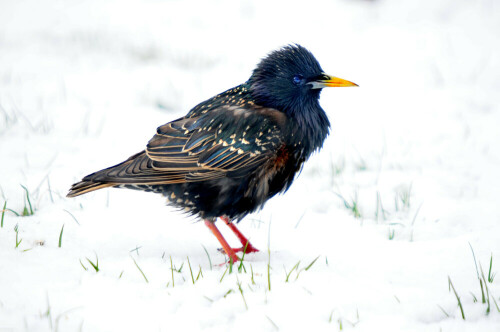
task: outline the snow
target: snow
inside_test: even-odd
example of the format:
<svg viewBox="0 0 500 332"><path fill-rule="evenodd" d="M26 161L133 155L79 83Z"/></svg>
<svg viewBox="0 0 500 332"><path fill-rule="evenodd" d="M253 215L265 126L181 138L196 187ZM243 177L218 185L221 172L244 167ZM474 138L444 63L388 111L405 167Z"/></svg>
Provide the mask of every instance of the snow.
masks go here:
<svg viewBox="0 0 500 332"><path fill-rule="evenodd" d="M27 205L23 186L27 187L34 215L21 217L7 209L0 233L0 331L164 331L180 329L196 331L320 331L327 330L382 331L500 331L500 314L492 299L500 304L500 278L487 282L492 312L481 301L481 292L471 248L488 278L490 256L496 273L500 256L500 178L497 173L500 165L500 5L493 0L318 1L307 5L302 1L91 1L1 1L0 7L0 204L20 214ZM320 100L332 123L332 132L321 152L311 158L289 192L270 201L261 212L249 216L238 226L261 251L245 257L244 270L228 272L218 242L202 224L167 207L161 196L127 190L107 189L73 199L64 198L69 186L84 175L119 162L144 148L156 127L185 114L195 104L246 80L258 60L272 50L295 41L312 50L327 73L359 83L359 88L325 89ZM455 295L449 290L448 276L459 294L466 319L462 319ZM220 226L230 243L239 244L226 227ZM356 201L360 218L346 207ZM90 264L99 261L98 273Z"/></svg>

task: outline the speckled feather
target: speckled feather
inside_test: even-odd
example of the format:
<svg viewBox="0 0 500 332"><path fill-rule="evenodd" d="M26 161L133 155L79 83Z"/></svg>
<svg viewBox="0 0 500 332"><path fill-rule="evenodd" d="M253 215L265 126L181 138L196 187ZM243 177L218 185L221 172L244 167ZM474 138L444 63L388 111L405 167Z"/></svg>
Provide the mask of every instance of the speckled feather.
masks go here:
<svg viewBox="0 0 500 332"><path fill-rule="evenodd" d="M224 92L195 106L186 116L159 127L145 149L119 164L84 177L82 181L73 185L68 195L72 197L104 187L122 187L160 193L167 197L169 204L205 219L214 220L221 215L238 220L259 208L271 197L288 189L303 163L313 152L321 147L329 129L329 122L318 101L320 89L314 91L287 85L296 74L310 78L322 73L320 66L310 52L298 45L291 45L272 53L262 60L247 82Z"/></svg>

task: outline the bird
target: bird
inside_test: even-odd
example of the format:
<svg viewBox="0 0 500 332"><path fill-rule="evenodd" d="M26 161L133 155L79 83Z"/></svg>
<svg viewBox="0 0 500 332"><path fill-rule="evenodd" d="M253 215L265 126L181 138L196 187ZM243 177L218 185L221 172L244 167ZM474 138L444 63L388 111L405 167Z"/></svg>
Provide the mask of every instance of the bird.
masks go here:
<svg viewBox="0 0 500 332"><path fill-rule="evenodd" d="M321 148L330 131L330 121L318 101L323 88L359 86L352 82L325 74L319 63L311 52L299 44L289 44L271 52L261 59L247 81L198 104L184 116L160 126L143 151L136 153L121 163L85 176L81 181L72 185L67 196L74 197L107 187L132 189L161 194L167 198L168 204L202 220L219 241L230 262L239 261L237 252L250 253L258 251L238 229L235 225L250 213L260 210L269 199L288 190L307 159ZM215 224L219 217L234 233L242 244L242 248L231 248Z"/></svg>

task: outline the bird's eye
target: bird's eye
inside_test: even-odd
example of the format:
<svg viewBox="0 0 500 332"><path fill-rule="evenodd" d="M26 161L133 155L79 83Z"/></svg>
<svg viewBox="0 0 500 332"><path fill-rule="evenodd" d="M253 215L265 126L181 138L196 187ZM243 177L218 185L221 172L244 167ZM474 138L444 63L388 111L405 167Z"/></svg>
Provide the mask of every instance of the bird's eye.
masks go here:
<svg viewBox="0 0 500 332"><path fill-rule="evenodd" d="M293 82L295 85L299 85L303 84L304 80L304 77L301 75L295 75L293 78Z"/></svg>

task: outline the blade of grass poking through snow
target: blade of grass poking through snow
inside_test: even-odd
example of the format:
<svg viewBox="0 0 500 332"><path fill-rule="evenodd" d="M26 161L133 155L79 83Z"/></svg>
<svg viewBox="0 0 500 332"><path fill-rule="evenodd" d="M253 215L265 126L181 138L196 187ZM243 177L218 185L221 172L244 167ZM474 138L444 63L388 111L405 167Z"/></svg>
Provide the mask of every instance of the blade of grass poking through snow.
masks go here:
<svg viewBox="0 0 500 332"><path fill-rule="evenodd" d="M268 286L268 290L271 291L271 287L270 270L270 250L268 247L268 257L267 272Z"/></svg>
<svg viewBox="0 0 500 332"><path fill-rule="evenodd" d="M498 312L500 313L500 308L494 297L492 297L494 303Z"/></svg>
<svg viewBox="0 0 500 332"><path fill-rule="evenodd" d="M221 283L226 274L229 268L229 266L227 266L226 269L223 274L220 280Z"/></svg>
<svg viewBox="0 0 500 332"><path fill-rule="evenodd" d="M481 276L483 281L484 281L484 285L486 290L487 306L486 314L488 315L489 314L491 309L490 300L490 295L489 290L484 273L484 272L480 263Z"/></svg>
<svg viewBox="0 0 500 332"><path fill-rule="evenodd" d="M251 272L251 280L253 285L255 285L254 276L253 268L251 264L250 266Z"/></svg>
<svg viewBox="0 0 500 332"><path fill-rule="evenodd" d="M98 257L96 253L96 263L94 263L88 258L86 258L87 260L95 270L96 273L99 272L99 268Z"/></svg>
<svg viewBox="0 0 500 332"><path fill-rule="evenodd" d="M69 214L78 225L80 225L80 224L76 218L75 219L74 215L67 210L64 209L62 210Z"/></svg>
<svg viewBox="0 0 500 332"><path fill-rule="evenodd" d="M279 329L279 328L272 320L269 316L265 315L266 317L275 329L277 332Z"/></svg>
<svg viewBox="0 0 500 332"><path fill-rule="evenodd" d="M243 300L246 310L248 310L248 306L245 298L243 292L241 285L241 283L238 278L237 276L237 284L238 288Z"/></svg>
<svg viewBox="0 0 500 332"><path fill-rule="evenodd" d="M203 278L203 275L201 265L199 266L199 270L196 280L197 282L200 276Z"/></svg>
<svg viewBox="0 0 500 332"><path fill-rule="evenodd" d="M495 275L496 275L496 273L492 273L492 265L493 257L491 252L491 254L489 268L488 277L488 281L489 283L493 283Z"/></svg>
<svg viewBox="0 0 500 332"><path fill-rule="evenodd" d="M64 223L63 225L60 232L58 246L60 249L62 245L62 239L64 228Z"/></svg>
<svg viewBox="0 0 500 332"><path fill-rule="evenodd" d="M209 262L210 266L210 270L212 270L212 264L210 256L205 246L202 245L203 248L207 255Z"/></svg>
<svg viewBox="0 0 500 332"><path fill-rule="evenodd" d="M80 258L79 261L84 270L87 271L88 270L83 264Z"/></svg>
<svg viewBox="0 0 500 332"><path fill-rule="evenodd" d="M312 266L319 258L321 256L317 256L305 269L305 271L308 271Z"/></svg>
<svg viewBox="0 0 500 332"><path fill-rule="evenodd" d="M25 186L21 185L21 187L25 190L26 196L27 201L29 206L29 212L25 205L25 207L23 212L23 216L33 215L34 213L34 212L30 199L28 190Z"/></svg>
<svg viewBox="0 0 500 332"><path fill-rule="evenodd" d="M437 305L440 309L446 316L446 317L450 317L450 315L439 305Z"/></svg>
<svg viewBox="0 0 500 332"><path fill-rule="evenodd" d="M249 242L247 242L244 247L243 249L243 253L241 259L240 258L240 263L238 267L238 272L242 273L241 272L241 270L244 269L246 273L246 269L244 267L243 263L246 253L247 247Z"/></svg>
<svg viewBox="0 0 500 332"><path fill-rule="evenodd" d="M229 289L224 295L223 297L225 298L230 294L235 291L233 289Z"/></svg>
<svg viewBox="0 0 500 332"><path fill-rule="evenodd" d="M21 240L19 240L18 235L18 224L16 224L14 228L14 229L16 236L16 240L15 238L16 243L15 248L18 248L21 242L22 242L22 238Z"/></svg>
<svg viewBox="0 0 500 332"><path fill-rule="evenodd" d="M138 269L147 283L149 283L149 282L146 276L143 271L139 266L136 261L132 256L130 256L132 259L135 265ZM120 276L121 278L121 275Z"/></svg>
<svg viewBox="0 0 500 332"><path fill-rule="evenodd" d="M9 208L6 208L6 210L11 212L17 216L18 217L22 216L21 215L15 211Z"/></svg>
<svg viewBox="0 0 500 332"><path fill-rule="evenodd" d="M3 228L4 221L4 217L6 209L7 201L5 201L2 211L1 220L0 227Z"/></svg>
<svg viewBox="0 0 500 332"><path fill-rule="evenodd" d="M188 255L187 257L188 265L190 272L191 277L193 285L195 284L195 282L191 266L190 261Z"/></svg>
<svg viewBox="0 0 500 332"><path fill-rule="evenodd" d="M457 299L458 305L460 309L463 320L467 319L465 317L465 316L462 304L460 298L453 285L450 277L448 275L449 287L449 291L453 290L454 293Z"/></svg>
<svg viewBox="0 0 500 332"><path fill-rule="evenodd" d="M475 255L474 251L470 243L469 244L473 257L476 270L477 276L480 286L482 297L482 303L486 303L486 300L484 291L483 282L479 274L479 271Z"/></svg>
<svg viewBox="0 0 500 332"><path fill-rule="evenodd" d="M347 201L341 194L335 192L335 193L343 202L346 209L350 210L355 218L361 218L361 213L359 209L358 200L358 194L356 190L354 193L354 197L351 198L351 202Z"/></svg>
<svg viewBox="0 0 500 332"><path fill-rule="evenodd" d="M291 274L294 270L298 269L300 262L300 260L299 260L288 273L286 273L286 278L285 282L288 282L289 280L289 278ZM286 270L284 271L286 272Z"/></svg>
<svg viewBox="0 0 500 332"><path fill-rule="evenodd" d="M174 275L174 271L172 259L171 254L170 256L170 260L171 270L172 286L173 287L175 287Z"/></svg>

